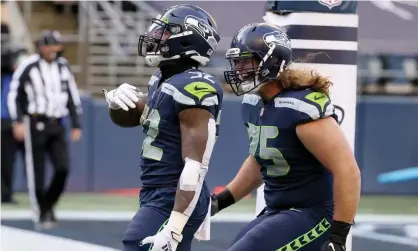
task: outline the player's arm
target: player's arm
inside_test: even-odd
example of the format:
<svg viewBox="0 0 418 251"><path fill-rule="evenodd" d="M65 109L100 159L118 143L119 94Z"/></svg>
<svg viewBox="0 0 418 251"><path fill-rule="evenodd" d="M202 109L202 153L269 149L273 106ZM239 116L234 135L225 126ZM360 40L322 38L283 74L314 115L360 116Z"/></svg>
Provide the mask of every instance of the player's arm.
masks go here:
<svg viewBox="0 0 418 251"><path fill-rule="evenodd" d="M179 112L179 119L180 125L182 154L185 164L183 171L180 178L176 193L174 208L169 220L168 225L181 234L184 227L192 213L197 203L203 184L204 179L207 171L210 157L212 153L216 137L216 125L214 117L208 110L200 108L189 108Z"/></svg>
<svg viewBox="0 0 418 251"><path fill-rule="evenodd" d="M127 111L120 109L115 109L109 108L109 115L113 123L121 127L127 128L131 127L135 127L140 125L140 120L146 101L142 102L142 100L140 104L134 108L131 108Z"/></svg>
<svg viewBox="0 0 418 251"><path fill-rule="evenodd" d="M103 90L107 101L109 105L109 114L112 122L121 127L134 127L140 125L140 118L144 109L145 105L147 101L146 95L142 93L139 89L131 85L125 83L117 88L108 92L105 90Z"/></svg>
<svg viewBox="0 0 418 251"><path fill-rule="evenodd" d="M260 171L260 166L251 154L244 162L241 167L237 174L229 184L227 185L225 190L216 195L212 197L213 200L211 210L211 215L213 215L225 208L226 208L242 199L262 184L262 175Z"/></svg>
<svg viewBox="0 0 418 251"><path fill-rule="evenodd" d="M350 227L354 220L360 198L361 186L361 182L360 171L352 151L341 129L335 120L330 117L329 117L296 126L296 134L307 149L333 174L334 180L334 221L332 227L332 238L336 239L340 244L345 245L345 239L348 234Z"/></svg>

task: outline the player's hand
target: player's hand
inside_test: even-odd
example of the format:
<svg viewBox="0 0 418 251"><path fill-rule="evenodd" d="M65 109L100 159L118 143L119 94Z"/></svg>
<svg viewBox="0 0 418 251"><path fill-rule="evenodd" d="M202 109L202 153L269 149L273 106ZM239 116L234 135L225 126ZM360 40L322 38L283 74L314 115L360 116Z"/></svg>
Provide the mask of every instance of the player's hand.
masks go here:
<svg viewBox="0 0 418 251"><path fill-rule="evenodd" d="M321 251L346 251L346 249L345 245L340 244L336 243L333 242L329 240L322 246Z"/></svg>
<svg viewBox="0 0 418 251"><path fill-rule="evenodd" d="M114 110L121 109L128 111L129 109L133 109L137 107L135 103L139 101L139 99L144 97L147 95L142 93L139 89L134 86L133 86L126 83L123 84L117 88L108 92L105 90L103 90L104 94L109 105L109 108Z"/></svg>
<svg viewBox="0 0 418 251"><path fill-rule="evenodd" d="M219 212L219 204L217 199L214 194L213 196L212 194L211 199L211 216L215 216L214 215Z"/></svg>
<svg viewBox="0 0 418 251"><path fill-rule="evenodd" d="M71 141L76 142L80 140L82 133L81 129L77 128L73 128L71 132Z"/></svg>
<svg viewBox="0 0 418 251"><path fill-rule="evenodd" d="M183 236L182 235L182 234L166 225L163 230L157 233L156 235L147 237L141 242L141 245L150 244L152 244L150 251L174 251L176 250L178 245L181 241Z"/></svg>
<svg viewBox="0 0 418 251"><path fill-rule="evenodd" d="M352 224L350 223L339 221L334 220L331 225L331 234L329 240L325 242L321 249L321 251L345 251L346 249L346 240L350 230Z"/></svg>
<svg viewBox="0 0 418 251"><path fill-rule="evenodd" d="M18 141L23 141L24 139L25 131L23 123L15 123L12 129L14 138Z"/></svg>

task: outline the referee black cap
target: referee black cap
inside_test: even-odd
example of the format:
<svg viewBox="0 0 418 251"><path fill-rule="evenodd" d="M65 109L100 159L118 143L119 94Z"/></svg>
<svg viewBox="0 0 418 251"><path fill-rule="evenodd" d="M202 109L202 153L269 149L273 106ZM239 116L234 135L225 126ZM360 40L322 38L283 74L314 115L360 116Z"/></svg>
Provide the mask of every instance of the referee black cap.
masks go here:
<svg viewBox="0 0 418 251"><path fill-rule="evenodd" d="M58 45L62 44L62 41L60 32L55 30L46 30L42 31L40 36L36 42L36 43L38 46L47 45Z"/></svg>

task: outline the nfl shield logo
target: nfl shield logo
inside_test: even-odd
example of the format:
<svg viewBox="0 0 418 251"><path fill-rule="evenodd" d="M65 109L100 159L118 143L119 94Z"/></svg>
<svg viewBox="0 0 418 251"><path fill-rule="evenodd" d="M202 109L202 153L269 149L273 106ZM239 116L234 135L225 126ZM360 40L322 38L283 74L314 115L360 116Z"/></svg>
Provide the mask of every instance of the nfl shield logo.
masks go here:
<svg viewBox="0 0 418 251"><path fill-rule="evenodd" d="M341 5L342 1L343 0L318 0L318 2L322 5L326 6L330 9L332 9L334 7Z"/></svg>

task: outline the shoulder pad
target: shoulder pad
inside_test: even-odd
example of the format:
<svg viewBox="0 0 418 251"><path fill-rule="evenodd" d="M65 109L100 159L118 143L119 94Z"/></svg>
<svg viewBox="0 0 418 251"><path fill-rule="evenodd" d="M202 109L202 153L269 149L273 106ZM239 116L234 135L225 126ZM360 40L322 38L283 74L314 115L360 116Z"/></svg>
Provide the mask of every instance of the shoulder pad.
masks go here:
<svg viewBox="0 0 418 251"><path fill-rule="evenodd" d="M242 104L247 104L255 106L258 104L261 99L261 97L255 94L245 94L243 97Z"/></svg>
<svg viewBox="0 0 418 251"><path fill-rule="evenodd" d="M206 73L200 71L194 70L183 72L174 76L170 79L163 83L162 87L162 91L167 94L173 96L174 100L179 103L185 105L197 105L210 106L219 104L219 99L222 99L223 91L220 85L218 80L212 76Z"/></svg>
<svg viewBox="0 0 418 251"><path fill-rule="evenodd" d="M275 107L282 107L291 109L299 113L296 117L296 121L304 121L315 120L326 117L334 115L334 107L332 104L330 98L326 94L309 90L305 90L303 91L295 91L289 92L285 95L275 98Z"/></svg>
<svg viewBox="0 0 418 251"><path fill-rule="evenodd" d="M160 70L157 70L151 77L148 83L148 88L149 88L159 81L161 77L161 73Z"/></svg>

